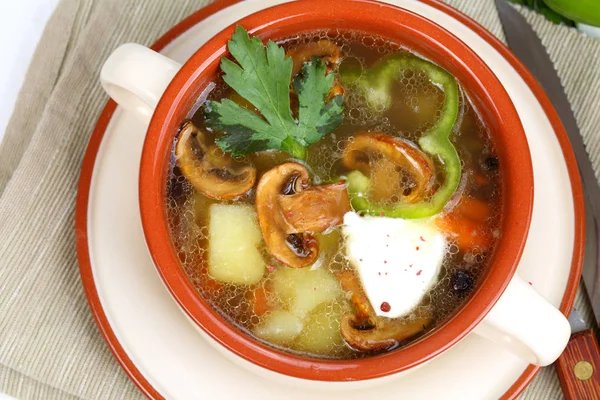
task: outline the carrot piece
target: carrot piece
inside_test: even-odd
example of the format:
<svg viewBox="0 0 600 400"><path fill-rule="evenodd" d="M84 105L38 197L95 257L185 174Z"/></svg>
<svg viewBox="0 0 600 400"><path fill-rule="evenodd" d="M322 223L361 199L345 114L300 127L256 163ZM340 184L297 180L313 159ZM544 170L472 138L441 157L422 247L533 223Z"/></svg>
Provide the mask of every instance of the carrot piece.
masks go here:
<svg viewBox="0 0 600 400"><path fill-rule="evenodd" d="M488 184L488 179L482 174L476 174L474 177L474 182L476 185L483 186Z"/></svg>
<svg viewBox="0 0 600 400"><path fill-rule="evenodd" d="M478 247L482 249L488 247L490 243L490 238L484 226L479 225L466 217L455 213L452 213L436 219L436 225L442 230L455 239L459 248L463 251L467 251L476 247Z"/></svg>
<svg viewBox="0 0 600 400"><path fill-rule="evenodd" d="M208 270L204 265L201 269L201 274L203 277L203 279L200 279L200 288L205 295L210 297L214 297L215 293L221 288L223 287L223 284L211 277L208 273Z"/></svg>
<svg viewBox="0 0 600 400"><path fill-rule="evenodd" d="M270 309L270 305L269 305L267 292L265 288L261 286L253 290L253 296L251 297L252 301L252 309L255 316L261 316L267 313Z"/></svg>
<svg viewBox="0 0 600 400"><path fill-rule="evenodd" d="M452 213L455 214L459 214L477 222L482 222L486 220L490 215L490 210L489 206L486 202L472 198L464 195L456 206Z"/></svg>
<svg viewBox="0 0 600 400"><path fill-rule="evenodd" d="M222 287L222 284L217 281L216 280L209 277L206 280L204 285L205 289L206 289L211 292L214 292L218 290Z"/></svg>
<svg viewBox="0 0 600 400"><path fill-rule="evenodd" d="M210 297L214 297L216 293L223 285L217 281L207 276L202 282L202 289L205 295Z"/></svg>

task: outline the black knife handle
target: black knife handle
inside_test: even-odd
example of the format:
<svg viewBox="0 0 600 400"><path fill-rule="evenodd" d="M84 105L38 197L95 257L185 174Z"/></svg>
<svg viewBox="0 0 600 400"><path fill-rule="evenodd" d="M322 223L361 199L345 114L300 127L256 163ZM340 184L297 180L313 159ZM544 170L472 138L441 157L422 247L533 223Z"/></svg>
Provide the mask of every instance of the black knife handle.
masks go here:
<svg viewBox="0 0 600 400"><path fill-rule="evenodd" d="M564 396L568 400L578 400L582 399L591 400L600 399L600 350L593 331L591 329L573 334L566 348L555 364L559 380L561 384Z"/></svg>

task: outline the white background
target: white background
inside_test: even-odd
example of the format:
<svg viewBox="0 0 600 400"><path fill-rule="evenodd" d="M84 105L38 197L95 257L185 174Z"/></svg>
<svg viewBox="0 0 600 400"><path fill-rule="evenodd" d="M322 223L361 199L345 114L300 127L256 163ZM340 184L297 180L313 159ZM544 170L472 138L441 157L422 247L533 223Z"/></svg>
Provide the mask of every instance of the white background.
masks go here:
<svg viewBox="0 0 600 400"><path fill-rule="evenodd" d="M59 0L0 0L0 51L2 55L0 59L0 142L4 135L6 126L14 108L15 101L21 86L31 58L47 21Z"/></svg>

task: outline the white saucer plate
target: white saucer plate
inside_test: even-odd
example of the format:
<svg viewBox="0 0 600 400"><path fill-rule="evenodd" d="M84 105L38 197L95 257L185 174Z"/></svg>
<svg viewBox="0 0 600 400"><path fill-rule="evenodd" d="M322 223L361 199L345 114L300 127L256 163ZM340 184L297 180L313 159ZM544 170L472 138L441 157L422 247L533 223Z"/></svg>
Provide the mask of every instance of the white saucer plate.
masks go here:
<svg viewBox="0 0 600 400"><path fill-rule="evenodd" d="M330 385L331 390L305 389L301 391L252 374L229 361L202 337L173 300L160 279L145 245L138 208L138 180L140 156L146 128L134 117L117 108L106 128L94 163L87 203L82 205L87 222L87 247L94 286L109 327L132 364L159 395L171 399L217 398L272 399L284 398L363 399L365 395L379 399L415 398L430 399L498 399L519 379L529 365L489 341L472 334L448 351L421 367L363 391L343 390L342 383ZM411 10L436 22L463 40L493 69L513 100L523 124L531 148L535 183L535 199L530 231L518 271L520 275L557 307L561 304L569 279L574 251L575 221L574 200L566 161L549 119L531 89L503 55L472 29L450 15L427 4L409 0L393 0L388 2ZM250 0L235 4L204 19L176 38L161 51L164 55L183 63L204 43L217 32L248 14L281 2L277 0Z"/></svg>

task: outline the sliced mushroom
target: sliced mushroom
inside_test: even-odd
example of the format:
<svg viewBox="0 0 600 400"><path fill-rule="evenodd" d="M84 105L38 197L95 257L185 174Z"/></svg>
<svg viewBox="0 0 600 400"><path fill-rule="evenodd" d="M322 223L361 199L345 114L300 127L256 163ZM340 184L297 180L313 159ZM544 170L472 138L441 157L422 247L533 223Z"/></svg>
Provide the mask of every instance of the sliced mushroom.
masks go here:
<svg viewBox="0 0 600 400"><path fill-rule="evenodd" d="M313 234L323 231L342 222L343 214L350 209L348 197L344 184L339 182L328 186L311 187L308 170L303 166L296 163L285 163L272 168L261 177L256 192L256 207L259 224L267 247L272 255L281 262L291 267L296 268L304 267L314 263L317 258L319 249L318 242Z"/></svg>
<svg viewBox="0 0 600 400"><path fill-rule="evenodd" d="M365 323L375 315L375 313L363 290L359 281L351 270L345 270L335 275L336 276L344 291L351 294L351 301L355 308L354 320L358 323Z"/></svg>
<svg viewBox="0 0 600 400"><path fill-rule="evenodd" d="M208 145L204 133L196 127L188 120L181 128L175 151L178 165L182 173L195 189L211 198L221 200L232 199L242 195L250 190L254 185L256 178L256 169L249 163L232 159L230 155L225 153L216 145Z"/></svg>
<svg viewBox="0 0 600 400"><path fill-rule="evenodd" d="M292 195L280 196L279 203L284 216L290 226L287 232L288 234L302 232L322 232L331 227L339 225L343 222L343 215L351 210L348 194L346 188L346 183L342 181L329 185L312 187Z"/></svg>
<svg viewBox="0 0 600 400"><path fill-rule="evenodd" d="M431 323L431 315L423 316L412 321L404 321L400 319L392 319L387 321L382 318L377 318L377 324L370 326L366 326L357 322L353 314L345 314L342 318L340 325L341 334L349 345L356 350L365 351L381 351L390 349L396 347L399 343L412 337L423 331Z"/></svg>
<svg viewBox="0 0 600 400"><path fill-rule="evenodd" d="M332 71L339 62L341 57L341 53L340 49L336 44L329 40L321 40L299 45L287 51L287 57L291 57L293 62L292 77L298 74L302 68L304 63L310 61L313 57L317 57L321 58L327 67L328 72Z"/></svg>
<svg viewBox="0 0 600 400"><path fill-rule="evenodd" d="M331 41L326 39L299 45L289 50L286 55L291 58L293 62L292 77L296 76L301 70L305 62L309 62L314 57L319 57L325 63L328 73L334 70L341 59L341 51L338 45ZM340 83L336 79L328 95L328 100L329 100L338 95L343 95L344 90Z"/></svg>
<svg viewBox="0 0 600 400"><path fill-rule="evenodd" d="M434 164L424 153L411 143L398 138L391 137L382 133L359 133L346 147L343 157L343 163L346 168L358 170L365 175L370 177L371 181L369 197L375 201L387 201L409 203L420 202L430 190L434 182Z"/></svg>
<svg viewBox="0 0 600 400"><path fill-rule="evenodd" d="M337 277L344 290L351 294L351 300L355 308L355 314L350 313L343 315L340 325L341 334L350 347L360 351L382 351L395 347L401 342L414 336L424 330L431 322L432 318L430 314L424 314L412 321L407 321L400 319L393 319L378 317L366 297L358 279L352 271L347 270L339 273Z"/></svg>

